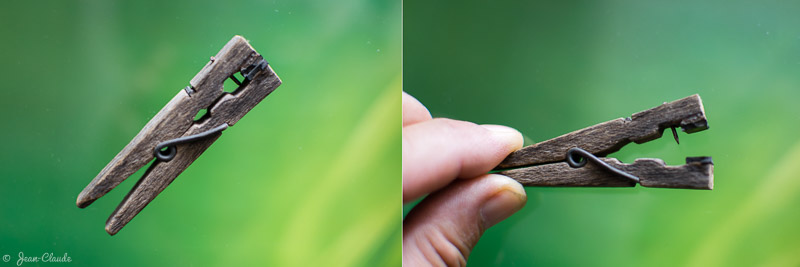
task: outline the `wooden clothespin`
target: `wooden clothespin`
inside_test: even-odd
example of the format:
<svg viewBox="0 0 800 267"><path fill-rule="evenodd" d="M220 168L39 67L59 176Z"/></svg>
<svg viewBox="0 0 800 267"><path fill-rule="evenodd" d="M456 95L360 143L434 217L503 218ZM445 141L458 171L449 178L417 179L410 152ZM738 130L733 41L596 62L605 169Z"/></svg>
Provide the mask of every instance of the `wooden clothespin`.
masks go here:
<svg viewBox="0 0 800 267"><path fill-rule="evenodd" d="M510 154L496 169L501 174L511 177L526 186L565 186L632 187L637 183L646 187L682 188L693 189L713 189L713 163L710 157L687 157L685 165L675 166L666 166L663 160L650 158L638 159L630 164L624 164L613 158L603 158L609 154L615 152L630 142L641 144L661 137L664 130L671 127L675 141L679 142L676 127L681 127L684 132L691 133L709 129L700 97L697 94L633 114L630 118L619 118L579 130L523 148ZM593 163L587 165L587 159Z"/></svg>
<svg viewBox="0 0 800 267"><path fill-rule="evenodd" d="M261 55L257 53L242 36L234 36L195 76L187 87L179 91L143 128L124 149L112 159L78 196L77 207L84 208L107 193L154 158L156 159L148 168L143 176L107 220L105 230L113 236L162 191L221 135L222 131L233 125L263 99L280 85L281 81ZM238 86L230 93L223 91L223 83L229 78ZM203 109L207 110L206 114L195 120L195 116Z"/></svg>

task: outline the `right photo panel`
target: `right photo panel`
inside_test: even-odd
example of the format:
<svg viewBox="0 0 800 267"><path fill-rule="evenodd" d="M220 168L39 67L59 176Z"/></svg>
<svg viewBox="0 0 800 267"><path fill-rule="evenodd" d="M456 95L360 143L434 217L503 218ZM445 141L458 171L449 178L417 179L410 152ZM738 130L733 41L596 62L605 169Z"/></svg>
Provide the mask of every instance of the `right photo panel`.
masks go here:
<svg viewBox="0 0 800 267"><path fill-rule="evenodd" d="M403 1L403 266L796 266L800 265L800 163L800 74L800 4L791 2L711 1L607 1L599 2L545 1Z"/></svg>

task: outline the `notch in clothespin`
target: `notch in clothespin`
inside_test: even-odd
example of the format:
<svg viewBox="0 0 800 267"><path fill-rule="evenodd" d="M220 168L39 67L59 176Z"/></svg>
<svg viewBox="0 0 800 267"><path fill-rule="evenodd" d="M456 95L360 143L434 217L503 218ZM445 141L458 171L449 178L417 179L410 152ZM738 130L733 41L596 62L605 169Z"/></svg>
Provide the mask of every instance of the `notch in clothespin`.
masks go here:
<svg viewBox="0 0 800 267"><path fill-rule="evenodd" d="M679 142L676 128L680 127L685 133L693 133L709 129L700 95L697 94L636 113L628 118L620 118L595 125L526 147L512 153L494 169L499 173L508 176L526 186L579 186L622 187L640 185L647 187L681 188L692 189L713 189L713 163L711 157L687 157L685 165L675 166L668 166L660 159L645 158L636 160L630 164L625 164L613 158L604 158L609 154L617 151L627 144L633 142L640 144L659 138L665 129L670 128L676 141Z"/></svg>
<svg viewBox="0 0 800 267"><path fill-rule="evenodd" d="M242 36L234 36L195 76L187 87L179 91L142 129L126 147L115 156L86 187L77 197L77 207L84 208L107 193L149 162L155 158L144 174L107 220L105 230L113 236L134 217L210 146L221 135L222 131L233 125L263 99L277 88L281 83L280 79L260 54L256 52ZM231 79L238 87L231 92L224 92L223 85L226 79ZM196 115L205 108L206 114L195 120Z"/></svg>

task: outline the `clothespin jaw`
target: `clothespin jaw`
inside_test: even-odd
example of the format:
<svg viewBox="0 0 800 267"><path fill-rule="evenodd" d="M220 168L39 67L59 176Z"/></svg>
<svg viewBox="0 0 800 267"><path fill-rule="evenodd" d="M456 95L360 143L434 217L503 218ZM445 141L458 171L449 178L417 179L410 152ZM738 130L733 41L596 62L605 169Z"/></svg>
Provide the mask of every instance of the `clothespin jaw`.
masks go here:
<svg viewBox="0 0 800 267"><path fill-rule="evenodd" d="M617 151L628 143L644 143L661 137L665 129L672 128L677 142L676 127L680 127L685 133L693 133L708 129L708 124L700 97L697 94L633 114L630 118L621 118L598 124L520 149L512 153L495 168L499 173L508 176L527 186L609 186L620 187L640 185L647 187L683 188L692 189L713 189L713 163L710 157L688 157L685 165L675 166L667 166L661 159L637 159L633 164L625 164L613 158L603 157ZM586 164L587 159L595 164Z"/></svg>
<svg viewBox="0 0 800 267"><path fill-rule="evenodd" d="M163 190L220 136L221 132L237 122L258 103L280 85L281 81L266 61L240 36L234 36L200 71L190 82L189 86L178 92L143 128L123 150L104 168L100 172L79 195L77 201L78 207L84 208L107 193L149 162L156 158L144 174L107 221L106 230L109 234L114 235ZM226 79L232 79L239 86L231 93L224 92L223 85ZM207 109L207 114L195 121L195 116L202 109ZM243 76L242 80L236 79L237 72Z"/></svg>

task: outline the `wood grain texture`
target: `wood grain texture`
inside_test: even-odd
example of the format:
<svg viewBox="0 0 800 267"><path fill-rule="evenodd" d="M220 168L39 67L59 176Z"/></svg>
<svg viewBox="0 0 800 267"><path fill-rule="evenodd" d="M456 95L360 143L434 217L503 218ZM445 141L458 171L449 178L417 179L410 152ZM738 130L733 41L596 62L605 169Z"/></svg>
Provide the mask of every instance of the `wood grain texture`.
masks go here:
<svg viewBox="0 0 800 267"><path fill-rule="evenodd" d="M582 187L633 187L636 183L631 180L616 175L590 162L583 167L573 168L564 162L560 162L503 171L498 173L508 176L526 186ZM713 164L709 163L693 162L678 166L666 166L661 159L638 159L630 164L625 164L613 158L599 158L610 165L640 178L640 185L647 187L675 188L694 189L713 189Z"/></svg>
<svg viewBox="0 0 800 267"><path fill-rule="evenodd" d="M545 141L525 147L512 153L499 164L496 169L506 169L555 162L564 161L567 150L574 147L579 147L597 156L601 157L617 151L630 142L643 143L661 137L665 128L680 127L687 133L691 133L707 129L707 124L701 99L697 94L661 105L654 108L633 114L630 118L620 118L602 123L579 130Z"/></svg>
<svg viewBox="0 0 800 267"><path fill-rule="evenodd" d="M201 70L190 82L193 93L189 94L183 89L153 117L123 150L104 168L100 172L78 196L77 205L82 208L87 206L107 193L154 158L153 150L158 143L179 137L200 133L225 123L232 126L265 97L281 84L280 79L269 66L257 74L251 82L231 93L223 92L223 83L229 76L245 67L262 60L261 56L240 36L235 36ZM155 161L112 215L107 222L106 230L112 235L119 230L166 187L220 136L219 135L192 143L178 145L176 157L168 162ZM195 116L200 109L208 109L208 115L200 121L194 121Z"/></svg>
<svg viewBox="0 0 800 267"><path fill-rule="evenodd" d="M209 147L222 133L213 137L195 142L178 145L176 157L168 162L157 161L151 166L133 189L125 198L106 223L106 231L113 235L123 227L161 192L181 173ZM197 134L207 131L224 123L232 126L265 97L280 85L280 80L268 66L265 71L260 72L246 87L238 89L234 94L224 95L209 111L210 115L207 120L191 126L185 136Z"/></svg>

